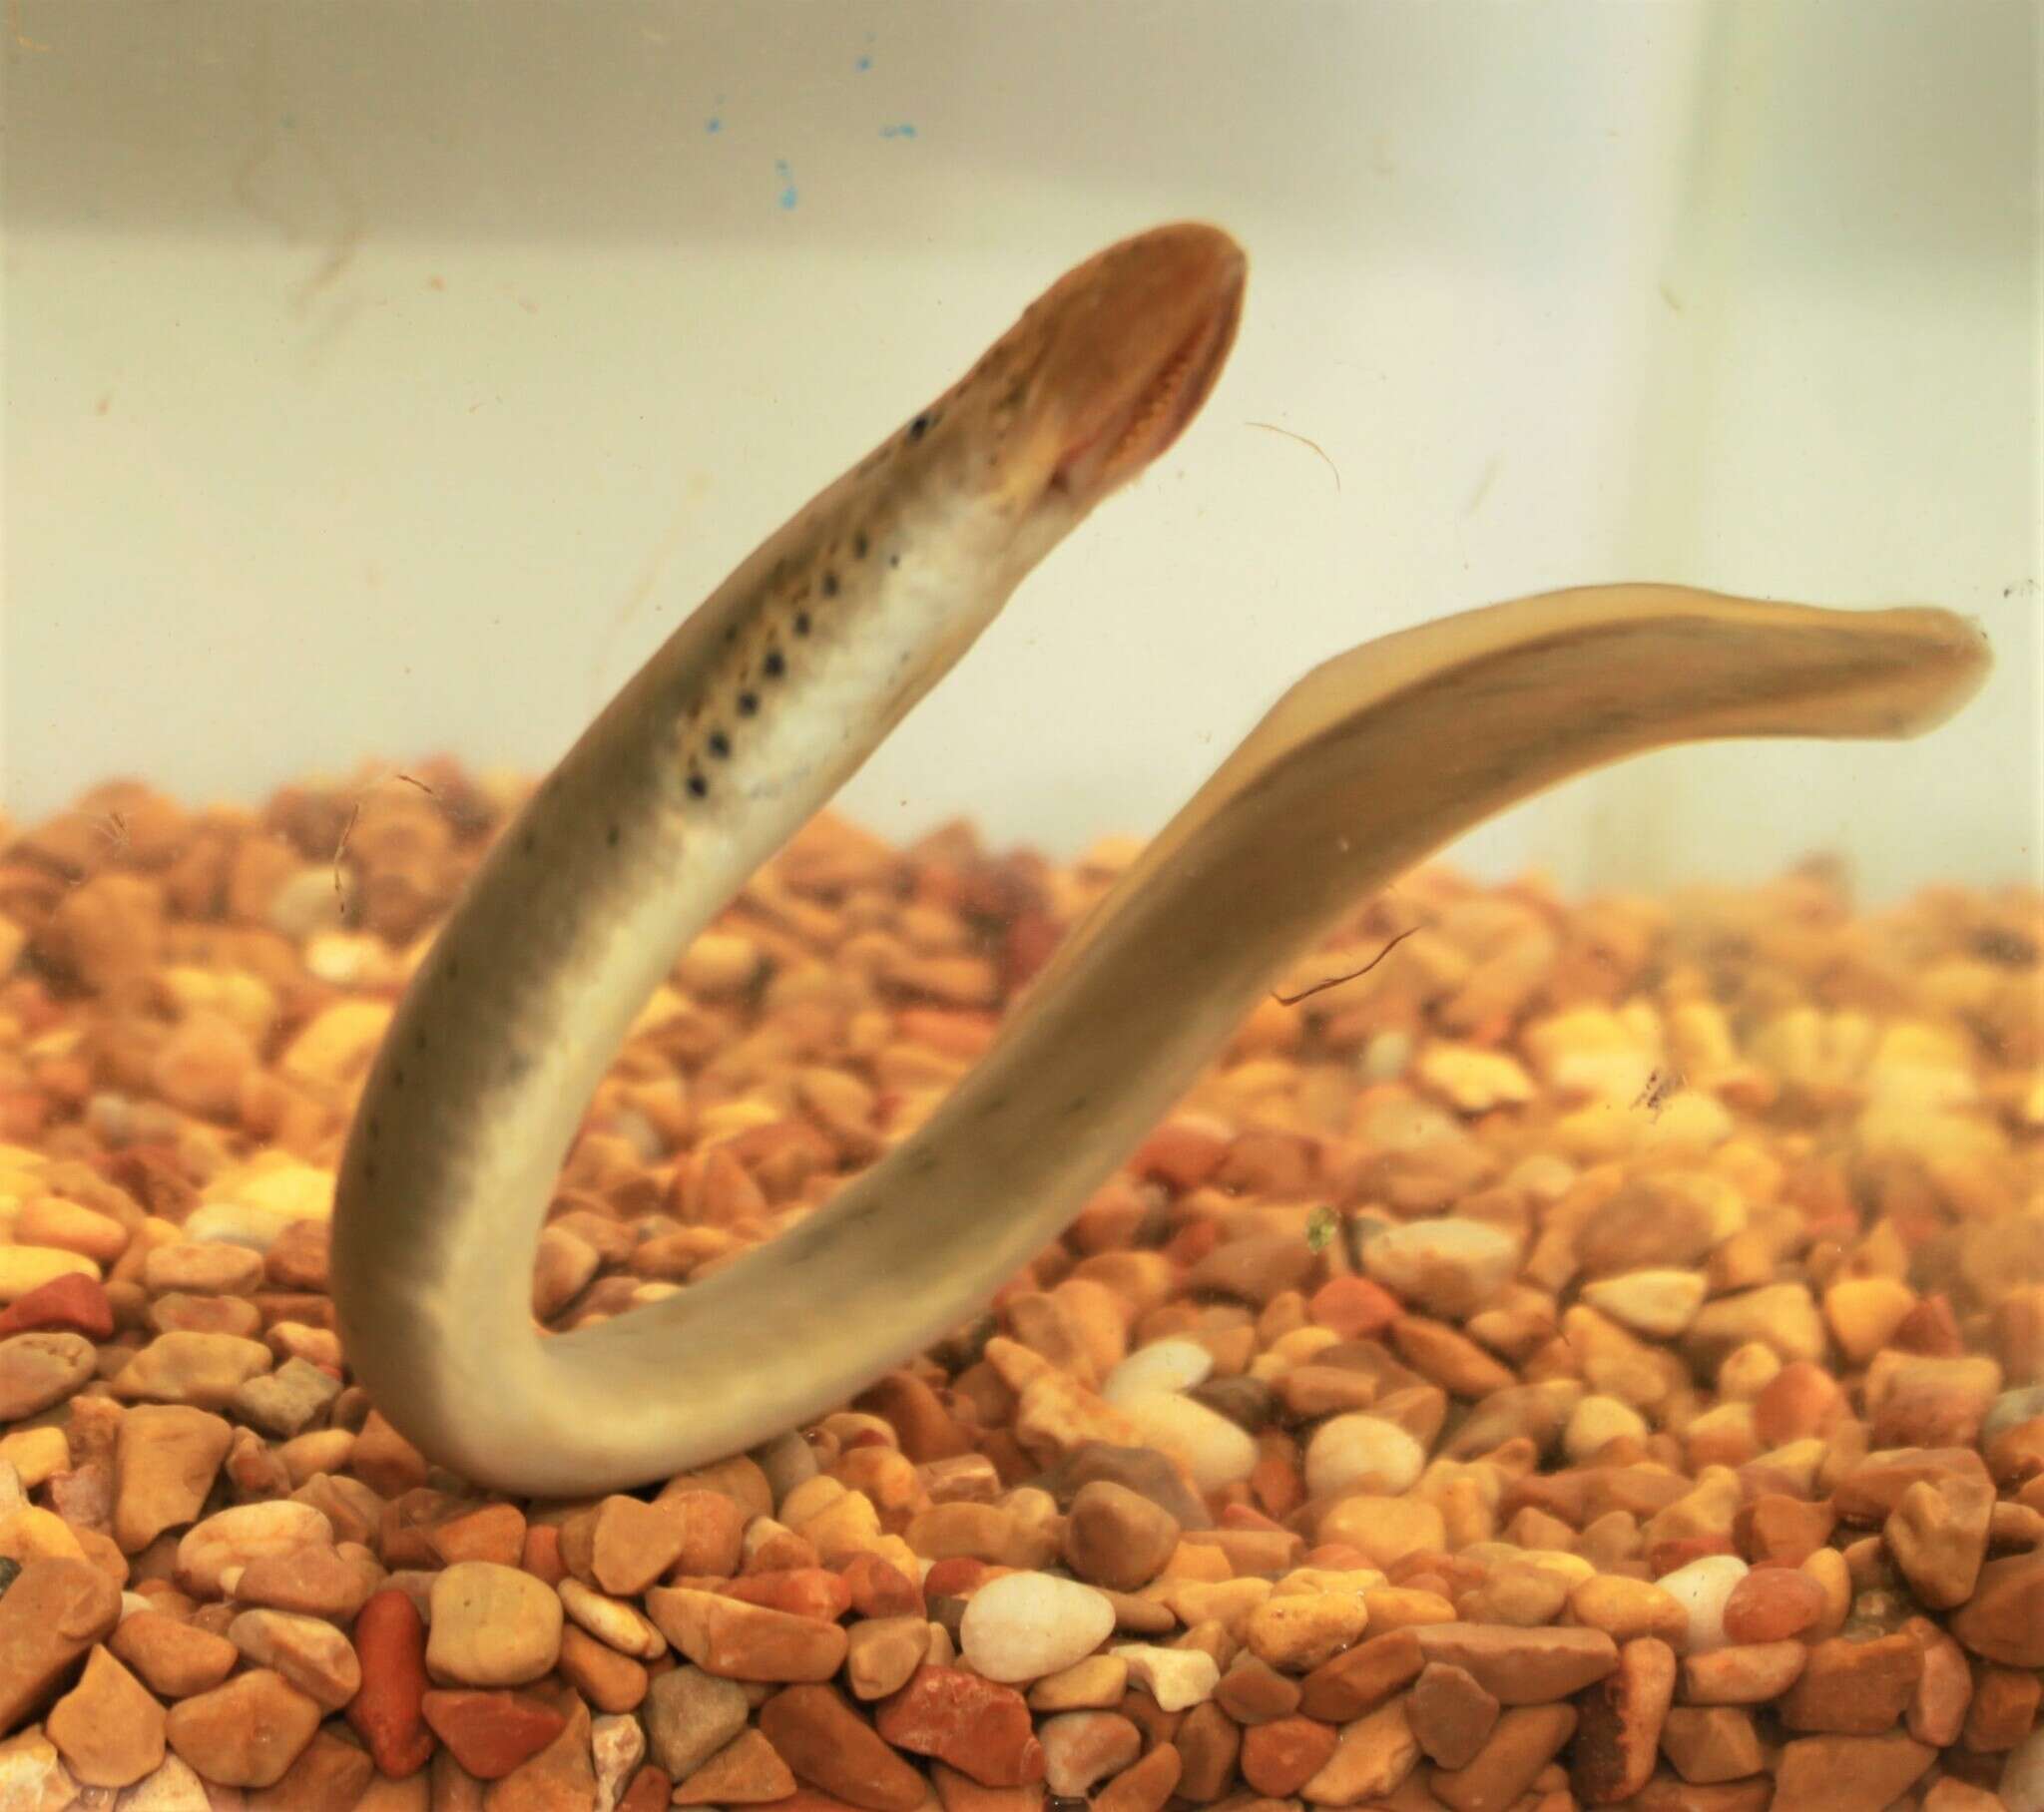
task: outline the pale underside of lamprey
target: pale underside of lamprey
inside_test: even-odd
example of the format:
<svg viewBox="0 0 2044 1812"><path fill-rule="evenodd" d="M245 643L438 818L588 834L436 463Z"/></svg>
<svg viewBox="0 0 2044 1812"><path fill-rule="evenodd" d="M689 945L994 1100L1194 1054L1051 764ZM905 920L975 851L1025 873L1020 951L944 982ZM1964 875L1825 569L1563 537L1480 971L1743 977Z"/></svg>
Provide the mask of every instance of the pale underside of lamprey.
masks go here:
<svg viewBox="0 0 2044 1812"><path fill-rule="evenodd" d="M1967 624L1933 608L1843 612L1640 584L1558 593L1446 618L1339 655L1297 682L1179 813L1040 975L988 1054L933 1117L820 1209L766 1247L671 1298L597 1325L546 1337L529 1312L533 1256L562 1154L633 1017L684 945L961 654L1030 567L1101 499L1169 447L1210 390L1234 334L1244 284L1241 252L1214 228L1178 226L1125 241L1064 277L962 382L777 533L681 629L601 715L502 836L417 975L364 1090L337 1184L332 1286L350 1365L389 1420L431 1459L495 1490L564 1497L625 1489L742 1449L833 1408L963 1319L1060 1230L1218 1050L1277 971L1364 897L1477 821L1572 775L1653 747L1730 736L1888 737L1920 733L1959 707L1985 674L1985 645Z"/></svg>

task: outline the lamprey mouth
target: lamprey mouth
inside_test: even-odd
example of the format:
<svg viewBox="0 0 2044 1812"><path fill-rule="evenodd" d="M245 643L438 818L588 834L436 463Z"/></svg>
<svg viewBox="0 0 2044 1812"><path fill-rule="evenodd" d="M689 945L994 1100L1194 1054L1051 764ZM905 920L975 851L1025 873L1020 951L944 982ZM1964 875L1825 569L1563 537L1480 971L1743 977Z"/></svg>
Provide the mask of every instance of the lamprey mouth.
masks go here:
<svg viewBox="0 0 2044 1812"><path fill-rule="evenodd" d="M1238 257L1224 276L1217 302L1129 400L1115 409L1064 454L1053 470L1050 487L1065 492L1105 491L1130 478L1169 449L1199 411L1212 390L1235 339L1242 316L1247 264Z"/></svg>

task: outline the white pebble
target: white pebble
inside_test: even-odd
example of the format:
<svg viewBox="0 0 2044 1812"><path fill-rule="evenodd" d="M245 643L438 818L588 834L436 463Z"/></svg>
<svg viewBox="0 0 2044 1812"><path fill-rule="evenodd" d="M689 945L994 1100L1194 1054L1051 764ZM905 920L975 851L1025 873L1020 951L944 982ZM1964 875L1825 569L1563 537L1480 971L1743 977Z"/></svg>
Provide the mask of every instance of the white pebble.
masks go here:
<svg viewBox="0 0 2044 1812"><path fill-rule="evenodd" d="M1119 1407L1142 1396L1185 1391L1205 1382L1214 1369L1213 1353L1195 1341L1163 1338L1141 1348L1115 1366L1103 1383L1101 1394L1110 1403Z"/></svg>
<svg viewBox="0 0 2044 1812"><path fill-rule="evenodd" d="M1728 1598L1749 1570L1747 1563L1736 1556L1714 1555L1701 1558L1659 1579L1656 1584L1683 1603L1690 1616L1690 1632L1687 1653L1698 1654L1727 1646L1723 1617Z"/></svg>
<svg viewBox="0 0 2044 1812"><path fill-rule="evenodd" d="M1178 1458L1189 1470L1200 1491L1211 1492L1248 1477L1260 1458L1257 1443L1241 1426L1200 1403L1179 1395L1156 1393L1120 1405L1121 1411L1141 1432L1144 1442Z"/></svg>
<svg viewBox="0 0 2044 1812"><path fill-rule="evenodd" d="M1704 1301L1707 1285L1703 1273L1670 1267L1640 1270L1586 1284L1581 1291L1582 1302L1636 1332L1672 1339L1686 1330Z"/></svg>
<svg viewBox="0 0 2044 1812"><path fill-rule="evenodd" d="M1426 1454L1418 1442L1399 1424L1364 1414L1336 1415L1321 1426L1309 1444L1304 1464L1308 1496L1322 1499L1353 1489L1394 1496L1409 1489L1424 1469Z"/></svg>
<svg viewBox="0 0 2044 1812"><path fill-rule="evenodd" d="M1031 1681L1060 1670L1084 1658L1112 1633L1116 1619L1112 1603L1097 1590L1080 1583L1036 1572L1005 1575L979 1587L967 1602L960 1629L961 1649L966 1663L985 1678L1003 1682Z"/></svg>
<svg viewBox="0 0 2044 1812"><path fill-rule="evenodd" d="M1187 1709L1210 1698L1219 1682L1220 1670L1213 1656L1202 1649L1173 1649L1147 1644L1122 1644L1110 1651L1128 1663L1130 1683L1147 1689L1162 1710L1170 1713Z"/></svg>
<svg viewBox="0 0 2044 1812"><path fill-rule="evenodd" d="M1518 1262L1518 1242L1509 1233L1488 1223L1456 1216L1400 1224L1387 1229L1363 1247L1363 1264L1371 1277L1409 1302L1435 1313L1458 1315L1480 1305L1512 1278Z"/></svg>

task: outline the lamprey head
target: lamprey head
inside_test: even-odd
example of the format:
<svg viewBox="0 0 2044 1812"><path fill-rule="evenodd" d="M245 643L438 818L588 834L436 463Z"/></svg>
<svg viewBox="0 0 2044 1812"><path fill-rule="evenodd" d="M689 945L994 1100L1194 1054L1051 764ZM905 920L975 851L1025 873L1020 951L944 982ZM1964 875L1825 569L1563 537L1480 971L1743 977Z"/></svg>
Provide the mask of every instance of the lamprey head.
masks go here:
<svg viewBox="0 0 2044 1812"><path fill-rule="evenodd" d="M1248 260L1232 236L1211 226L1178 223L1121 241L1071 269L1034 303L959 384L909 424L900 452L913 462L920 442L930 474L948 487L980 554L1016 572L1026 570L1109 494L1136 477L1174 443L1206 399L1233 343L1242 312Z"/></svg>

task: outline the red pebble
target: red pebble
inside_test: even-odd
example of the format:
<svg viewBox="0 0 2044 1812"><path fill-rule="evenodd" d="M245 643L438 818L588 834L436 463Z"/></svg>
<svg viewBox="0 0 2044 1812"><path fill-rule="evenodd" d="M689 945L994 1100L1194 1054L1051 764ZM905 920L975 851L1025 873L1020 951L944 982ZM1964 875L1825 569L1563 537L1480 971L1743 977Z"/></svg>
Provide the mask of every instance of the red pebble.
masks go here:
<svg viewBox="0 0 2044 1812"><path fill-rule="evenodd" d="M437 1744L422 1717L422 1701L428 1687L424 1663L425 1635L423 1620L412 1598L403 1589L387 1588L372 1593L355 1619L352 1636L363 1682L344 1713L383 1775L398 1779L417 1772L429 1760Z"/></svg>
<svg viewBox="0 0 2044 1812"><path fill-rule="evenodd" d="M925 1600L921 1586L889 1562L874 1553L856 1553L839 1571L849 1592L851 1609L861 1617L925 1614Z"/></svg>
<svg viewBox="0 0 2044 1812"><path fill-rule="evenodd" d="M1824 1593L1815 1581L1795 1567L1770 1565L1756 1568L1738 1582L1724 1604L1723 1623L1727 1639L1738 1644L1780 1641L1794 1636L1813 1626L1824 1613Z"/></svg>
<svg viewBox="0 0 2044 1812"><path fill-rule="evenodd" d="M954 1557L935 1562L925 1575L922 1584L924 1594L929 1597L968 1595L994 1575L989 1564L970 1557Z"/></svg>
<svg viewBox="0 0 2044 1812"><path fill-rule="evenodd" d="M617 1812L666 1812L674 1786L669 1775L649 1762L640 1768L618 1803Z"/></svg>
<svg viewBox="0 0 2044 1812"><path fill-rule="evenodd" d="M1328 1328L1344 1340L1372 1337L1385 1329L1403 1313L1399 1300L1373 1281L1355 1276L1340 1276L1332 1279L1315 1291L1307 1305L1308 1318L1313 1324Z"/></svg>
<svg viewBox="0 0 2044 1812"><path fill-rule="evenodd" d="M1954 1357L1963 1355L1964 1344L1948 1299L1943 1293L1920 1299L1904 1317L1891 1337L1890 1344L1897 1350L1933 1357Z"/></svg>
<svg viewBox="0 0 2044 1812"><path fill-rule="evenodd" d="M114 1330L114 1316L106 1291L97 1279L82 1273L67 1273L26 1292L0 1314L0 1339L29 1331L62 1330L75 1332L96 1340L110 1339Z"/></svg>
<svg viewBox="0 0 2044 1812"><path fill-rule="evenodd" d="M1226 1158L1234 1133L1211 1121L1188 1115L1167 1122L1148 1136L1129 1161L1129 1168L1140 1175L1152 1177L1179 1191L1189 1190L1208 1180Z"/></svg>
<svg viewBox="0 0 2044 1812"><path fill-rule="evenodd" d="M880 1702L874 1722L880 1736L897 1748L938 1759L986 1787L1029 1786L1044 1777L1045 1759L1041 1743L1033 1734L1030 1710L1019 1691L961 1670L924 1664L897 1693Z"/></svg>
<svg viewBox="0 0 2044 1812"><path fill-rule="evenodd" d="M517 1692L461 1688L425 1692L422 1707L425 1719L465 1771L480 1780L501 1779L552 1741L566 1725L565 1715L533 1697Z"/></svg>
<svg viewBox="0 0 2044 1812"><path fill-rule="evenodd" d="M1246 1504L1232 1503L1222 1508L1220 1528L1284 1533L1282 1525L1260 1511Z"/></svg>
<svg viewBox="0 0 2044 1812"><path fill-rule="evenodd" d="M741 1578L717 1587L724 1595L788 1613L834 1622L852 1607L849 1585L838 1575L820 1568L799 1568Z"/></svg>
<svg viewBox="0 0 2044 1812"><path fill-rule="evenodd" d="M568 1574L560 1554L559 1529L552 1525L531 1525L526 1529L520 1568L551 1586L557 1586Z"/></svg>

